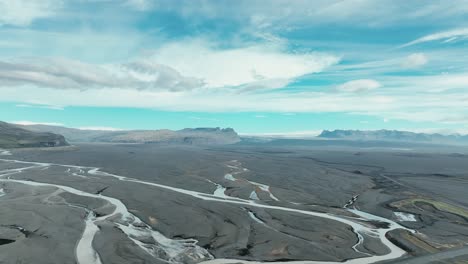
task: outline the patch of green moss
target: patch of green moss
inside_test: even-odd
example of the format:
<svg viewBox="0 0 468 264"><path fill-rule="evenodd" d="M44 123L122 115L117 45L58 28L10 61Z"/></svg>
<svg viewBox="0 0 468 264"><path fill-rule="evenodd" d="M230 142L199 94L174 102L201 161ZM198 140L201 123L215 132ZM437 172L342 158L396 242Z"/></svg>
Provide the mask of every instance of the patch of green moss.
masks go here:
<svg viewBox="0 0 468 264"><path fill-rule="evenodd" d="M423 198L412 198L414 199L410 199L400 202L400 205L410 204L414 204L417 202L421 202L430 204L439 210L458 215L463 217L468 218L468 210L467 210L463 208L459 207L446 203Z"/></svg>

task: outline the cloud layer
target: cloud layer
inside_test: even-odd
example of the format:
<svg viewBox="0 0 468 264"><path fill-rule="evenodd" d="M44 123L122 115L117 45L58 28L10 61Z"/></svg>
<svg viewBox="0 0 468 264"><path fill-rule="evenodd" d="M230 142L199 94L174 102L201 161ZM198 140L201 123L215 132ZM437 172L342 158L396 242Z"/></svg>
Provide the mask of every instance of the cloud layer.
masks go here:
<svg viewBox="0 0 468 264"><path fill-rule="evenodd" d="M256 116L270 116L264 112L297 113L357 113L375 116L392 124L398 119L416 122L433 122L441 124L468 124L468 71L466 49L468 3L464 0L426 2L397 0L321 1L295 0L274 0L274 5L264 0L238 0L235 5L227 1L185 0L176 1L136 0L105 1L101 0L72 1L68 0L0 0L0 102L13 102L19 112L26 112L27 108L34 107L41 111L66 109L71 106L122 107L161 109L171 111L237 112L247 111L260 112Z"/></svg>
<svg viewBox="0 0 468 264"><path fill-rule="evenodd" d="M191 41L182 43L171 43L151 52L151 56L120 64L93 64L62 58L41 58L7 61L0 61L0 86L23 85L33 85L40 88L75 89L83 90L99 88L113 88L147 90L181 91L202 88L221 89L219 88L240 86L245 90L252 90L266 88L282 88L295 79L304 75L320 72L339 61L338 57L326 54L316 53L291 54L277 46L261 45L220 50L212 47L205 41Z"/></svg>
<svg viewBox="0 0 468 264"><path fill-rule="evenodd" d="M320 72L339 62L339 57L328 54L320 53L306 53L292 54L286 51L281 45L259 44L244 47L225 49L217 48L207 41L201 40L195 40L167 44L156 50L152 56L153 60L176 69L184 75L198 78L204 81L208 87L212 87L239 86L243 85L274 86L272 83L278 84L278 80L283 80L283 84L298 77L308 74Z"/></svg>
<svg viewBox="0 0 468 264"><path fill-rule="evenodd" d="M173 91L194 89L203 86L202 81L196 78L184 77L175 70L166 66L146 61L142 61L113 65L97 65L84 63L77 61L65 59L55 59L37 58L32 60L8 62L0 61L0 79L2 82L1 86L16 86L31 85L40 88L73 89L81 90L109 88L115 88L145 90L166 90Z"/></svg>

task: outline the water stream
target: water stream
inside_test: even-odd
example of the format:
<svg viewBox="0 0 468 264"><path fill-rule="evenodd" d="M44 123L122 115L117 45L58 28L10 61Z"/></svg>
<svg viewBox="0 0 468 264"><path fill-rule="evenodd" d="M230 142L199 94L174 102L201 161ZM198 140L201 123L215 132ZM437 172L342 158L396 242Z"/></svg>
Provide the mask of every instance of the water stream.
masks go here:
<svg viewBox="0 0 468 264"><path fill-rule="evenodd" d="M364 236L371 236L377 238L389 249L389 253L382 255L373 255L361 258L348 260L343 262L293 261L286 262L290 264L315 264L322 263L333 264L344 263L351 264L372 263L380 261L394 259L402 256L407 253L389 241L385 236L387 232L397 229L403 229L414 232L391 220L354 209L343 209L356 215L356 217L343 216L280 206L269 205L256 201L224 196L220 193L208 194L122 176L101 171L97 168L93 168L70 165L32 162L0 159L0 161L27 164L31 166L23 168L0 171L0 181L23 184L34 186L46 186L58 188L67 192L82 196L105 200L115 207L114 211L107 215L99 217L89 214L85 220L85 229L76 249L77 261L81 264L101 264L99 257L92 247L92 242L95 235L100 221L108 221L113 223L143 250L154 257L169 263L180 263L197 262L207 264L247 263L252 264L261 262L226 259L216 259L205 249L198 246L196 240L192 239L177 240L168 238L153 229L136 216L130 213L124 204L119 199L98 194L92 194L66 186L54 184L11 179L11 175L35 168L42 168L46 166L59 166L84 170L90 175L115 178L120 181L142 184L175 192L206 201L241 205L247 208L252 207L273 210L279 210L307 216L319 217L349 225L358 238L358 243L353 248L364 242ZM374 227L370 221L375 221L387 223L386 227ZM152 237L156 243L147 243L147 237ZM225 179L233 180L237 180L232 176Z"/></svg>

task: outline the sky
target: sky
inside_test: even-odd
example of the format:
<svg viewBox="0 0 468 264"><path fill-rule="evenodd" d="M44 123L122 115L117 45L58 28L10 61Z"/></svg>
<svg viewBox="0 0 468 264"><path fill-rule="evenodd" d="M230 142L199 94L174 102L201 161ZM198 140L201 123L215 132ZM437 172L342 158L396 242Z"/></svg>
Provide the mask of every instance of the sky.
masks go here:
<svg viewBox="0 0 468 264"><path fill-rule="evenodd" d="M90 129L180 129L188 127L231 127L243 134L313 135L324 129L358 129L363 130L392 129L422 132L455 133L468 134L468 0L437 1L369 0L296 0L292 1L276 0L55 0L0 0L0 120L23 124L40 123Z"/></svg>

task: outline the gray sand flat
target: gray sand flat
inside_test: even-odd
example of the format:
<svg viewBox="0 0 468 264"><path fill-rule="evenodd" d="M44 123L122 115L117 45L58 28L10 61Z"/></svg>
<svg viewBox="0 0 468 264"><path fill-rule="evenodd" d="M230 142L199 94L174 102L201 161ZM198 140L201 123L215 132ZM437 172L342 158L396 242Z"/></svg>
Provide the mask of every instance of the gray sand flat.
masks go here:
<svg viewBox="0 0 468 264"><path fill-rule="evenodd" d="M83 169L52 165L46 168L28 170L11 176L12 178L63 185L94 194L99 194L120 199L132 213L168 238L179 239L194 238L215 257L265 261L286 260L312 260L339 261L367 256L363 253L382 255L389 251L376 239L369 237L358 248L361 253L352 250L358 239L348 226L338 222L280 211L225 203L204 201L185 194L158 187L120 181L112 177L89 174L90 167L97 167L106 172L183 189L205 193L214 193L217 183L225 187L227 195L247 199L255 192L261 203L336 214L348 214L342 208L354 195L359 196L353 205L364 211L397 221L403 225L418 231L418 235L410 235L406 232L391 232L391 240L413 255L423 255L468 243L467 219L452 212L445 212L427 205L398 204L398 202L424 197L460 206L467 200L467 194L455 190L467 182L463 173L468 167L464 156L439 153L403 153L396 151L377 151L322 149L288 146L239 146L209 147L146 145L83 144L72 148L53 151L31 150L16 150L10 158L32 161L89 166ZM100 215L109 214L114 208L101 199L88 198L68 193L49 194L54 191L22 186L9 187L2 183L8 195L0 198L6 208L25 206L32 219L21 224L37 225L43 222L43 229L52 234L57 226L47 225L43 213L57 215L57 223L63 217L74 219L66 225L57 227L70 228L74 234L62 246L67 248L66 256L61 255L47 263L66 263L74 259L74 247L82 232L85 213L84 209L63 207L50 213L47 208L56 208L58 204L43 204L42 199L34 199L35 204L26 205L10 198L14 195L28 197L28 191L48 192L53 203L66 202L80 205ZM99 224L100 229L93 241L93 246L99 254L103 263L157 263L161 262L146 253L111 223L106 221ZM394 215L395 210L415 214L416 222L401 221ZM19 236L15 230L1 229L0 238L9 239ZM54 242L42 243L34 252L50 246L63 238L57 235L53 237ZM10 220L22 212L11 209L6 214ZM15 168L16 164L0 162L0 169ZM0 246L0 251L24 242L18 241ZM268 185L272 196L255 184ZM7 255L12 259L17 258L20 251L12 251ZM225 174L232 174L235 181L228 179ZM439 190L435 187L439 184L445 185Z"/></svg>

